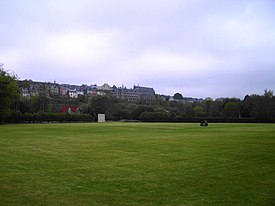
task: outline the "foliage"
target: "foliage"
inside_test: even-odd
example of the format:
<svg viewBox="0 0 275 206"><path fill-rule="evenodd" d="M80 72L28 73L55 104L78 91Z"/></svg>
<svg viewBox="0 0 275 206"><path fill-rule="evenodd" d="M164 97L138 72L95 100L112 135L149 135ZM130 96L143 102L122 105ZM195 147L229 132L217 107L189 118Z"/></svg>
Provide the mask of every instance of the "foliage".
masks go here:
<svg viewBox="0 0 275 206"><path fill-rule="evenodd" d="M95 121L95 117L91 115L85 114L74 114L54 113L27 113L23 114L20 112L13 112L9 117L7 120L7 122L18 123L41 123L45 122L49 123L60 122L93 122Z"/></svg>
<svg viewBox="0 0 275 206"><path fill-rule="evenodd" d="M223 110L224 116L229 117L237 117L239 116L240 110L239 105L235 102L226 102Z"/></svg>
<svg viewBox="0 0 275 206"><path fill-rule="evenodd" d="M182 94L178 93L175 93L174 95L174 99L177 100L182 100L183 98Z"/></svg>
<svg viewBox="0 0 275 206"><path fill-rule="evenodd" d="M9 117L12 111L12 107L13 103L15 103L19 97L19 93L18 95L19 89L16 80L17 79L16 75L11 74L4 70L5 69L0 68L0 122L4 121L5 118Z"/></svg>
<svg viewBox="0 0 275 206"><path fill-rule="evenodd" d="M30 98L30 110L32 113L43 112L49 112L51 107L50 106L50 99L43 93L39 93L39 95L38 96L34 96Z"/></svg>
<svg viewBox="0 0 275 206"><path fill-rule="evenodd" d="M108 97L104 95L97 95L92 97L91 102L90 104L91 108L90 110L92 114L96 116L98 114L105 114L111 107L115 102L116 104L116 99Z"/></svg>
<svg viewBox="0 0 275 206"><path fill-rule="evenodd" d="M194 110L195 116L196 117L201 117L205 116L205 114L204 110L202 106L195 106L193 110Z"/></svg>
<svg viewBox="0 0 275 206"><path fill-rule="evenodd" d="M161 122L174 121L173 117L168 113L162 112L142 112L139 118L141 121L148 122Z"/></svg>

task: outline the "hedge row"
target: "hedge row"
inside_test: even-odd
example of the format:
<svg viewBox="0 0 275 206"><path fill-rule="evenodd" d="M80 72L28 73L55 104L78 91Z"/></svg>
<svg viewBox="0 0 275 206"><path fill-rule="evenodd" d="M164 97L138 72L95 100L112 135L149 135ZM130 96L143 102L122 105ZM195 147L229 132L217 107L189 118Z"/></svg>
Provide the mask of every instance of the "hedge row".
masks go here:
<svg viewBox="0 0 275 206"><path fill-rule="evenodd" d="M176 120L175 117L174 117L168 113L158 112L144 112L140 115L139 119L144 122L172 122Z"/></svg>
<svg viewBox="0 0 275 206"><path fill-rule="evenodd" d="M218 122L225 123L275 123L275 119L265 120L267 119L245 118L237 118L215 117L196 118L192 117L176 117L168 113L154 112L144 112L140 115L139 120L143 122L188 122L199 123L205 120L210 123L220 123ZM34 114L30 113L23 114L19 112L15 112L8 117L2 122L9 123L31 123L54 122L94 122L97 120L94 116L87 114L75 114L53 113L38 113Z"/></svg>
<svg viewBox="0 0 275 206"><path fill-rule="evenodd" d="M20 112L16 112L12 114L11 115L5 122L14 123L33 123L52 122L94 122L95 120L96 119L92 116L87 114L74 114L54 113L38 113L34 114L30 113L22 114Z"/></svg>
<svg viewBox="0 0 275 206"><path fill-rule="evenodd" d="M144 122L184 122L199 123L204 121L205 120L210 123L275 123L275 119L267 119L247 118L240 118L220 117L176 117L171 115L167 113L149 112L143 112L140 116L140 120Z"/></svg>
<svg viewBox="0 0 275 206"><path fill-rule="evenodd" d="M202 122L205 120L207 120L208 123L275 123L275 119L266 120L266 119L248 118L240 118L222 117L206 117L204 118L177 118L176 121L179 122Z"/></svg>

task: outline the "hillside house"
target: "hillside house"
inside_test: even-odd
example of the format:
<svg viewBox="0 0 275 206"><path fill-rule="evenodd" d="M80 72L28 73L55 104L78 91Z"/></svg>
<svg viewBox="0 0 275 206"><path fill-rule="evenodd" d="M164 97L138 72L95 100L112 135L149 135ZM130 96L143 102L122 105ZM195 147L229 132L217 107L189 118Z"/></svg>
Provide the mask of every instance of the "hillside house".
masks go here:
<svg viewBox="0 0 275 206"><path fill-rule="evenodd" d="M147 102L151 102L156 100L156 96L155 92L153 88L145 87L138 86L134 86L133 90L136 94L140 95L140 99L141 99Z"/></svg>
<svg viewBox="0 0 275 206"><path fill-rule="evenodd" d="M79 109L78 106L73 105L69 105L67 106L63 106L60 111L60 112L65 113L71 114L78 113L79 113Z"/></svg>

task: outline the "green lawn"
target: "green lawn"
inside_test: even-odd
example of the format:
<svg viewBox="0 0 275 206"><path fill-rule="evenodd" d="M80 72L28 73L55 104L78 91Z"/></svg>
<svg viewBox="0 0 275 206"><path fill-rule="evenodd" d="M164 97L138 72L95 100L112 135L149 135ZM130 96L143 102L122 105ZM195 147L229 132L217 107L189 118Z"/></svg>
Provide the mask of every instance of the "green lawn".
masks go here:
<svg viewBox="0 0 275 206"><path fill-rule="evenodd" d="M0 125L0 205L67 205L143 205L161 205L165 206L174 205L245 205L249 206L258 205L268 206L275 205L275 124L211 124L207 127L201 127L197 124L171 123L89 123L85 124L40 124L18 125Z"/></svg>

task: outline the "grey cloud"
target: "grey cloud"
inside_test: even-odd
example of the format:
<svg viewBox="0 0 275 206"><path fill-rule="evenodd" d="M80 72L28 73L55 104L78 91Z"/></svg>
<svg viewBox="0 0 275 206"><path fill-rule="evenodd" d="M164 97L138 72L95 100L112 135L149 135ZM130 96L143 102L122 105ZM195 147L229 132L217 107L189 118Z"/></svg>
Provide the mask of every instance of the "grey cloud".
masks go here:
<svg viewBox="0 0 275 206"><path fill-rule="evenodd" d="M123 83L128 86L135 84L143 84L156 88L157 93L167 93L171 94L178 92L191 96L203 97L236 96L241 98L247 93L257 93L266 88L275 90L275 84L272 78L275 72L275 27L273 22L275 2L270 0L245 0L241 1L235 0L230 1L178 0L173 1L163 0L142 0L136 1L120 0L116 1L104 0L100 1L86 0L58 0L38 1L30 0L22 1L16 0L0 1L1 12L0 17L1 37L0 42L0 62L4 63L8 69L13 70L22 78L33 79L43 81L51 81L56 80L63 83L107 83L120 85Z"/></svg>

